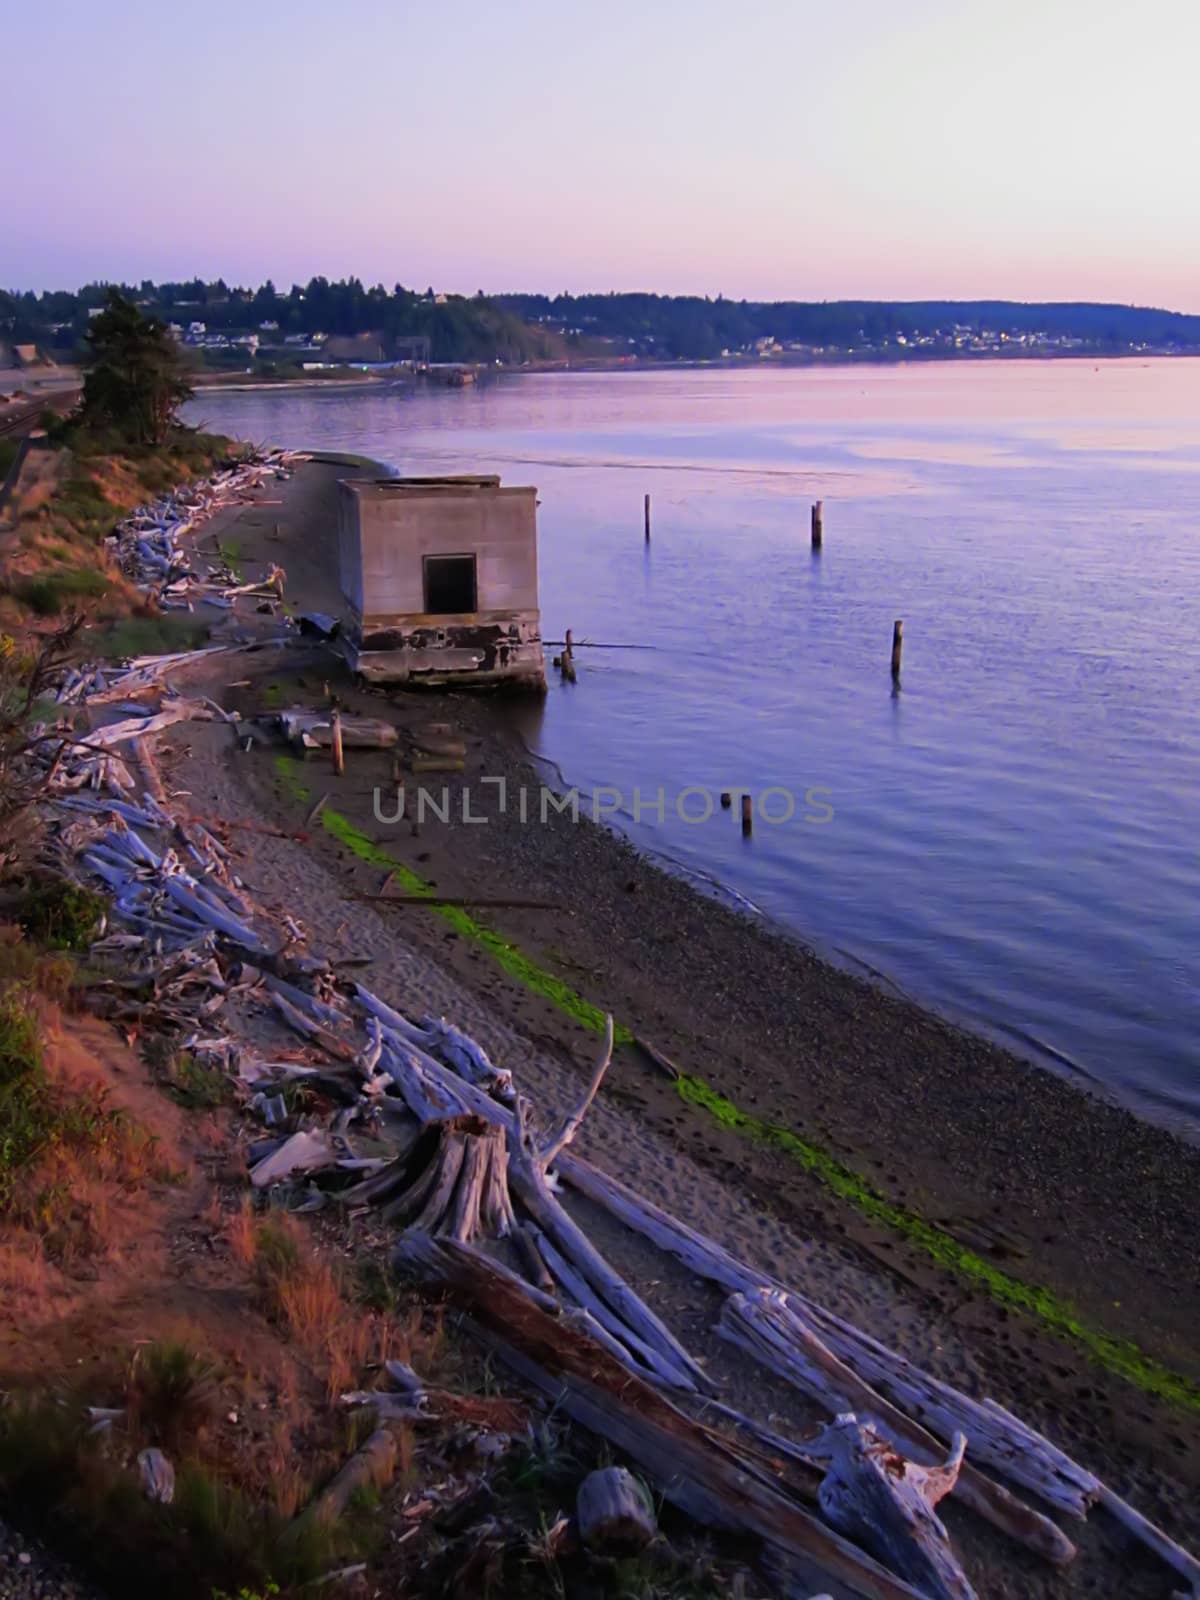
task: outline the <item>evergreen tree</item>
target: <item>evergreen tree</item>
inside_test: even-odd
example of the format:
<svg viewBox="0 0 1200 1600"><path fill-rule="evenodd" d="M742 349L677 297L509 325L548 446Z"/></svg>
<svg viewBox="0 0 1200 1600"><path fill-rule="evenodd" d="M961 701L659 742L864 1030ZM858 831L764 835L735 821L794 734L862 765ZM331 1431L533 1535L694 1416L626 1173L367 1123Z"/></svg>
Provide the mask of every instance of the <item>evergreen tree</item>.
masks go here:
<svg viewBox="0 0 1200 1600"><path fill-rule="evenodd" d="M112 430L137 444L161 445L177 421L177 410L193 392L183 375L178 351L163 322L144 316L126 295L114 288L107 291L102 312L91 322L86 338L92 356L83 387L80 415L85 425Z"/></svg>

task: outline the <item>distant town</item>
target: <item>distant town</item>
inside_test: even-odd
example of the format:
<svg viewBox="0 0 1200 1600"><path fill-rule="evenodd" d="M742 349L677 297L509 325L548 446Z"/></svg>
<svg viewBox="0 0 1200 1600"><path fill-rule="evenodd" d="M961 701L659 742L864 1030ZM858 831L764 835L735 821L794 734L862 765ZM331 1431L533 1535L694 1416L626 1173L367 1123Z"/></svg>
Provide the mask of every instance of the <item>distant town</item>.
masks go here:
<svg viewBox="0 0 1200 1600"><path fill-rule="evenodd" d="M880 302L755 302L708 297L624 293L554 296L515 294L465 296L318 277L282 292L269 282L254 289L230 286L222 280L122 286L144 312L162 322L185 352L196 380L370 375L396 370L629 366L677 362L747 364L1100 355L1183 355L1200 353L1200 316L1120 305L978 301ZM0 368L76 363L85 355L88 326L101 307L106 285L93 284L76 291L0 291Z"/></svg>

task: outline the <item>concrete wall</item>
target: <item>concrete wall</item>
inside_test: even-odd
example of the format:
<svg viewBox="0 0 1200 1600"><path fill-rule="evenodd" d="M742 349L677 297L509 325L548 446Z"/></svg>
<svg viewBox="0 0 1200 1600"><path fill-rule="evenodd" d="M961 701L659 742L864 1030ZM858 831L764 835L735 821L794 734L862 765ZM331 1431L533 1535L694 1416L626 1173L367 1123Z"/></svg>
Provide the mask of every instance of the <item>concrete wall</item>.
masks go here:
<svg viewBox="0 0 1200 1600"><path fill-rule="evenodd" d="M338 536L341 583L349 616L346 643L353 668L369 679L383 683L415 681L502 684L545 692L545 675L537 592L536 489L501 487L496 477L368 482L344 481L339 486ZM476 562L476 609L468 614L425 613L424 557L470 555Z"/></svg>
<svg viewBox="0 0 1200 1600"><path fill-rule="evenodd" d="M477 615L537 611L536 489L523 487L395 488L377 484L343 484L339 505L339 539L343 593L364 628L425 615L423 558L428 555L472 555L476 556Z"/></svg>

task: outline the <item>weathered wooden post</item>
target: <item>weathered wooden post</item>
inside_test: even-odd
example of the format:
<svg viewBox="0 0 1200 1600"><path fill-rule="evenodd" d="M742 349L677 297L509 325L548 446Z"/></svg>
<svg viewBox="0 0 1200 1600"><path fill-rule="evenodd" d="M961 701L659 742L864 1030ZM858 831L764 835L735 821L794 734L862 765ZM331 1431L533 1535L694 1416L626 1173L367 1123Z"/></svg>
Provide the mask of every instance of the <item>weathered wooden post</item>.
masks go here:
<svg viewBox="0 0 1200 1600"><path fill-rule="evenodd" d="M646 493L644 499L644 531L645 543L649 543L651 539L651 511L650 513L651 499L650 494Z"/></svg>
<svg viewBox="0 0 1200 1600"><path fill-rule="evenodd" d="M341 714L340 710L336 708L331 712L331 737L333 766L334 774L340 777L344 774L344 757L342 731Z"/></svg>
<svg viewBox="0 0 1200 1600"><path fill-rule="evenodd" d="M900 678L903 637L903 622L900 618L894 622L891 659L891 676L896 680Z"/></svg>
<svg viewBox="0 0 1200 1600"><path fill-rule="evenodd" d="M561 658L561 671L564 678L568 681L573 683L577 680L573 656L573 635L571 629L566 629L565 634L565 646Z"/></svg>
<svg viewBox="0 0 1200 1600"><path fill-rule="evenodd" d="M741 797L741 824L743 837L751 836L753 825L753 803L752 796L748 793L743 793Z"/></svg>
<svg viewBox="0 0 1200 1600"><path fill-rule="evenodd" d="M811 513L811 542L813 550L818 550L822 547L823 533L823 503L820 499L812 504Z"/></svg>

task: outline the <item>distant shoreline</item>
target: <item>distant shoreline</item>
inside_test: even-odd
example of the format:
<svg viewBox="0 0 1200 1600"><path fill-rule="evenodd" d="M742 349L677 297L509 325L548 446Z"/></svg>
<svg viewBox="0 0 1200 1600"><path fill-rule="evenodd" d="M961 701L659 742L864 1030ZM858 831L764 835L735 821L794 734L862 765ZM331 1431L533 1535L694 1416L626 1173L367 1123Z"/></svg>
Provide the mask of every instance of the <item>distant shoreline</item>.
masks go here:
<svg viewBox="0 0 1200 1600"><path fill-rule="evenodd" d="M677 371L747 371L806 370L851 367L895 367L999 362L1041 364L1057 362L1200 360L1200 351L1000 350L890 354L874 351L823 357L785 355L767 358L744 356L709 359L587 358L572 362L547 361L500 365L484 362L455 364L472 368L482 379L505 378L552 373L627 373ZM197 400L208 390L258 392L288 389L329 389L350 392L420 381L420 375L400 367L383 371L342 376L255 378L246 374L214 375L194 385Z"/></svg>

